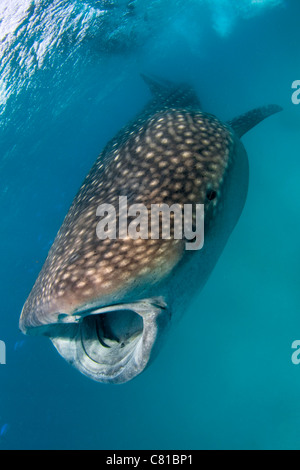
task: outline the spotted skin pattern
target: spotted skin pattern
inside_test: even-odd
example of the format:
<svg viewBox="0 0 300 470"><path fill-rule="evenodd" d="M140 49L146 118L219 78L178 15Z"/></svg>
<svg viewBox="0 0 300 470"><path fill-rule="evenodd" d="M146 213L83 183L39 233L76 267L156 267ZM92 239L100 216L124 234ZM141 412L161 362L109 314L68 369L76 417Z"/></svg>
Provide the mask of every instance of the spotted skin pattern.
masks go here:
<svg viewBox="0 0 300 470"><path fill-rule="evenodd" d="M58 313L70 313L97 299L103 299L128 290L138 278L147 284L156 272L159 278L169 272L184 254L184 243L180 240L114 240L99 240L96 234L96 227L99 220L96 216L97 207L101 204L108 203L118 207L119 196L127 196L128 204L141 203L150 208L151 204L182 204L205 203L208 190L212 188L219 195L233 145L232 130L215 117L193 109L174 108L156 112L145 119L140 118L137 124L128 128L109 144L99 156L76 196L54 243L44 266L24 309L22 318L24 328L56 321L54 310Z"/></svg>

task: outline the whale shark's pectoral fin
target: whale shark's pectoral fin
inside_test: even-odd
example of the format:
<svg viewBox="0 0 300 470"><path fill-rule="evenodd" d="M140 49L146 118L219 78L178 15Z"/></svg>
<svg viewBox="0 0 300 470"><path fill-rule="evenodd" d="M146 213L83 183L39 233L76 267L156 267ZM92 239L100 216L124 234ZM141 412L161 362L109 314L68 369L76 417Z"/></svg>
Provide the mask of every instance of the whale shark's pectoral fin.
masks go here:
<svg viewBox="0 0 300 470"><path fill-rule="evenodd" d="M162 103L166 106L171 107L196 107L199 109L201 106L197 95L194 89L190 85L183 83L177 84L170 81L152 76L141 74L141 76L145 82L148 86L154 98L154 100Z"/></svg>
<svg viewBox="0 0 300 470"><path fill-rule="evenodd" d="M235 132L238 136L240 138L250 130L262 121L270 116L283 110L283 108L277 105L270 105L263 107L254 109L228 122L228 124Z"/></svg>

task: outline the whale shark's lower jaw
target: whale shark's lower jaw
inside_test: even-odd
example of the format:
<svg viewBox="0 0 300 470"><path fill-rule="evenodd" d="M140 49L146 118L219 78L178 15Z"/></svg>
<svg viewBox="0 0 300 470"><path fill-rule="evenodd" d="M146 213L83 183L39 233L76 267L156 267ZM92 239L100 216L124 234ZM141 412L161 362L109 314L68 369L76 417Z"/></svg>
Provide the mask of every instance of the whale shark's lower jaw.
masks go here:
<svg viewBox="0 0 300 470"><path fill-rule="evenodd" d="M170 317L169 312L162 298L155 298L132 303L113 305L87 312L81 312L79 321L75 323L69 323L71 319L67 316L63 323L49 326L47 333L60 355L83 374L97 382L120 384L131 380L143 371L149 362L159 338L169 321Z"/></svg>

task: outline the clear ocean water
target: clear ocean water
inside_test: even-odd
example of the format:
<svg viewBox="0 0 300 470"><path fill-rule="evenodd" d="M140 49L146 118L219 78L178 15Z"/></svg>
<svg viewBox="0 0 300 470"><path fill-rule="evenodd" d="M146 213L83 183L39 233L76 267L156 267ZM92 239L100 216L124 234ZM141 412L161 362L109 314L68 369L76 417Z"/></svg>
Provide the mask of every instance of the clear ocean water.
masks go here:
<svg viewBox="0 0 300 470"><path fill-rule="evenodd" d="M291 103L292 81L299 80L300 0L113 0L109 1L75 0L0 0L0 202L1 298L0 339L6 343L7 365L0 365L0 449L300 449L300 367L291 362L293 340L300 340L300 258L299 245L300 223L300 108ZM155 74L174 81L187 81L195 87L205 110L225 120L264 104L278 103L285 111L269 119L251 131L243 139L250 160L250 184L247 202L241 218L204 290L195 297L182 320L171 330L159 355L149 368L131 382L117 386L94 383L73 369L58 355L49 341L42 337L25 337L17 330L20 312L74 196L87 172L107 141L140 110L151 96L140 76L141 72Z"/></svg>

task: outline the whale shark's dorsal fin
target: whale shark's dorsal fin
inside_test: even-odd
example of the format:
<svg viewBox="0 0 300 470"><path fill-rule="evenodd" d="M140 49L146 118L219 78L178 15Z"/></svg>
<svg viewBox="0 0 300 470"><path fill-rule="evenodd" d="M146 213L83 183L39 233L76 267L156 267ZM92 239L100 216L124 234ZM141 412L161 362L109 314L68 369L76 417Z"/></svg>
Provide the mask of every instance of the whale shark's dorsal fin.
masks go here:
<svg viewBox="0 0 300 470"><path fill-rule="evenodd" d="M142 73L140 74L144 81L148 86L153 96L162 98L169 94L172 89L174 89L174 83L170 81L163 79L147 75L146 75Z"/></svg>
<svg viewBox="0 0 300 470"><path fill-rule="evenodd" d="M228 122L228 124L235 132L238 136L240 138L250 130L262 121L270 116L283 110L284 109L277 105L270 105L263 107L254 109Z"/></svg>
<svg viewBox="0 0 300 470"><path fill-rule="evenodd" d="M148 86L153 96L155 101L160 102L168 107L193 107L200 108L201 106L197 95L194 89L190 85L183 83L177 84L170 81L152 76L141 74L141 76L145 82Z"/></svg>

